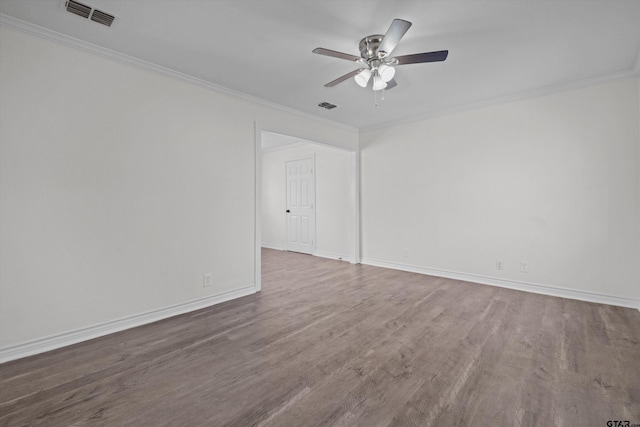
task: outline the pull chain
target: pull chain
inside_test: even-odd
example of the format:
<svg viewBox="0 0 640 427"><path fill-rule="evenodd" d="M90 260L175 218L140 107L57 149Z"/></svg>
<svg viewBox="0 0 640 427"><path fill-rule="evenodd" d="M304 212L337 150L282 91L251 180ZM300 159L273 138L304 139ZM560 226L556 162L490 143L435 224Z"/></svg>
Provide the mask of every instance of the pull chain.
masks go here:
<svg viewBox="0 0 640 427"><path fill-rule="evenodd" d="M377 99L377 92L379 92L374 90L374 106L377 107L379 106ZM385 100L385 89L382 89L379 91L382 92L381 98L381 102Z"/></svg>

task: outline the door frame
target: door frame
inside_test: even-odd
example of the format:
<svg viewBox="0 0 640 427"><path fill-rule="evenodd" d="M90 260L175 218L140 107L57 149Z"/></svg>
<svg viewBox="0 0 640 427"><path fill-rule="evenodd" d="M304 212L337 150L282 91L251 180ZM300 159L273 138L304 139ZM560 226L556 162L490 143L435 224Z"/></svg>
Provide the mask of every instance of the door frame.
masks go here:
<svg viewBox="0 0 640 427"><path fill-rule="evenodd" d="M349 153L348 182L350 198L347 226L348 233L349 253L347 261L353 264L361 263L360 244L361 240L360 235L360 159L359 152L355 149L346 148L332 143L313 140L286 130L280 129L255 122L255 187L254 192L255 196L254 229L254 283L256 292L261 291L261 268L262 230L261 218L262 210L261 206L262 190L262 150L261 145L263 132L269 132L297 138L312 143L342 150Z"/></svg>

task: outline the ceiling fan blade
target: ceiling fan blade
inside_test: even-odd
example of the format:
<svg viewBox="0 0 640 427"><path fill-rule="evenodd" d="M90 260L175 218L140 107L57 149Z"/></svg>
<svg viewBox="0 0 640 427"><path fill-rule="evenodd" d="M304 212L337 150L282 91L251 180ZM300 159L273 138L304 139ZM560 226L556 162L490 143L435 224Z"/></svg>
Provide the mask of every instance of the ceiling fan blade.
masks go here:
<svg viewBox="0 0 640 427"><path fill-rule="evenodd" d="M360 73L363 69L357 69L336 79L324 85L326 87L332 87Z"/></svg>
<svg viewBox="0 0 640 427"><path fill-rule="evenodd" d="M385 52L387 56L394 50L401 39L411 26L412 24L411 22L400 19L394 19L378 48L378 52Z"/></svg>
<svg viewBox="0 0 640 427"><path fill-rule="evenodd" d="M447 58L448 54L448 50L444 50L442 51L438 51L407 55L399 56L394 58L398 61L398 65L410 64L415 63L438 62L443 61Z"/></svg>
<svg viewBox="0 0 640 427"><path fill-rule="evenodd" d="M392 89L398 85L395 79L391 79L388 83L387 81L387 87L386 85L385 90L389 90Z"/></svg>
<svg viewBox="0 0 640 427"><path fill-rule="evenodd" d="M312 52L318 54L329 56L337 58L344 59L352 61L358 61L361 59L360 57L348 54L327 49L321 48L317 48L312 51Z"/></svg>

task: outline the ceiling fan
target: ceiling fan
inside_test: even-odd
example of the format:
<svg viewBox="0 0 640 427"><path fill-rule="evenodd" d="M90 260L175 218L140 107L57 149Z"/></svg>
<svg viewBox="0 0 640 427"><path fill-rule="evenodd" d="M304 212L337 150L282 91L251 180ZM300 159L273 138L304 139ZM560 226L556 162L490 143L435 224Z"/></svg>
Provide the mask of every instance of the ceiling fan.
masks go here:
<svg viewBox="0 0 640 427"><path fill-rule="evenodd" d="M372 35L364 38L359 42L360 57L323 48L317 48L312 51L314 53L353 61L363 66L326 84L325 87L332 87L354 76L358 86L366 87L371 79L373 90L391 89L397 85L394 79L395 71L394 66L417 63L436 62L444 61L448 55L448 50L438 51L391 57L391 53L396 47L401 39L411 26L411 22L400 19L394 19L385 35Z"/></svg>

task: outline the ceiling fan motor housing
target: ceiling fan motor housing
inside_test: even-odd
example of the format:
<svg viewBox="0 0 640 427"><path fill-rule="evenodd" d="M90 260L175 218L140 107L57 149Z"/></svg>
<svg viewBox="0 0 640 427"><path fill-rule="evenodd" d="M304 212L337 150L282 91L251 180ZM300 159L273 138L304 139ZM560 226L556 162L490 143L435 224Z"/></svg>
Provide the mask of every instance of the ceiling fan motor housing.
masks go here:
<svg viewBox="0 0 640 427"><path fill-rule="evenodd" d="M360 51L362 58L368 62L375 59L380 59L385 57L387 53L385 52L378 52L378 49L384 37L383 35L373 35L364 38L360 41L359 45Z"/></svg>

